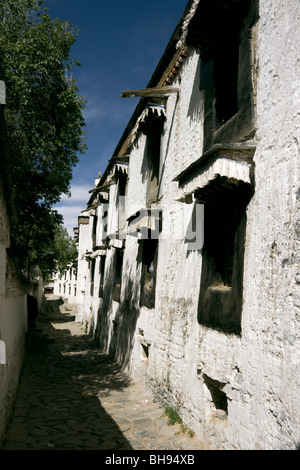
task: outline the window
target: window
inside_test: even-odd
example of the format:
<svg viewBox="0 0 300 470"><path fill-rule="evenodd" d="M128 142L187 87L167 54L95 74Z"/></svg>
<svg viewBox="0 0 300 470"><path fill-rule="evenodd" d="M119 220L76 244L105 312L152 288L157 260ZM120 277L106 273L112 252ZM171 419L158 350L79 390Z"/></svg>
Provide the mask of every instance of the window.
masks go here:
<svg viewBox="0 0 300 470"><path fill-rule="evenodd" d="M187 44L196 47L200 54L200 90L204 90L204 152L216 143L225 142L239 142L252 134L255 128L253 107L254 103L253 82L253 62L254 40L252 36L253 28L258 19L258 0L226 0L222 1L216 0L201 0L195 14L188 27Z"/></svg>
<svg viewBox="0 0 300 470"><path fill-rule="evenodd" d="M214 78L215 92L215 108L216 118L215 125L217 126L229 120L238 110L238 90L237 92L238 78L239 48L239 34L238 23L234 23L234 27L230 26L220 41L213 55Z"/></svg>
<svg viewBox="0 0 300 470"><path fill-rule="evenodd" d="M153 119L149 128L143 131L147 136L145 151L142 167L143 178L143 182L146 182L147 187L146 200L146 204L148 208L151 203L156 201L158 197L159 174L160 164L160 157L161 139L163 130L164 120L164 116L162 115Z"/></svg>
<svg viewBox="0 0 300 470"><path fill-rule="evenodd" d="M156 277L157 258L158 252L158 240L149 238L142 240L141 244L142 255L141 290L141 296L140 305L149 308L155 308L155 299Z"/></svg>
<svg viewBox="0 0 300 470"><path fill-rule="evenodd" d="M126 230L126 200L125 196L126 196L127 174L121 174L119 178L118 189L118 229L119 235L124 231Z"/></svg>
<svg viewBox="0 0 300 470"><path fill-rule="evenodd" d="M99 290L99 297L103 297L104 276L105 270L106 255L101 255L100 259L99 270L100 279Z"/></svg>
<svg viewBox="0 0 300 470"><path fill-rule="evenodd" d="M95 259L93 259L90 263L90 295L93 296L94 294L94 285L95 267Z"/></svg>
<svg viewBox="0 0 300 470"><path fill-rule="evenodd" d="M93 218L93 226L92 237L93 247L97 246L96 245L96 237L97 227L98 217L95 215Z"/></svg>
<svg viewBox="0 0 300 470"><path fill-rule="evenodd" d="M104 203L103 205L102 222L102 242L106 240L108 233L108 209L109 205L108 203Z"/></svg>
<svg viewBox="0 0 300 470"><path fill-rule="evenodd" d="M230 333L241 334L241 322L243 275L244 243L246 224L246 207L252 195L252 187L249 183L238 182L232 183L225 177L219 177L212 181L209 187L197 192L197 196L204 205L204 243L202 255L202 270L198 312L198 319L201 324Z"/></svg>
<svg viewBox="0 0 300 470"><path fill-rule="evenodd" d="M115 248L115 284L113 294L113 300L117 301L118 302L120 301L121 287L122 275L123 259L124 253L123 249Z"/></svg>

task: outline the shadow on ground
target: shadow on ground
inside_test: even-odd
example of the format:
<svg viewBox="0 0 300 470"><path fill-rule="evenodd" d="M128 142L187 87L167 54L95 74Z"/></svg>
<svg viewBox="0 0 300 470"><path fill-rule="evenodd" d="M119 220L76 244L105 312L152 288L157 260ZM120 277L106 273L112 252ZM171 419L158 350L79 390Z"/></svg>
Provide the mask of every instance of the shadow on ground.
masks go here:
<svg viewBox="0 0 300 470"><path fill-rule="evenodd" d="M13 415L3 443L2 450L9 449L62 450L66 449L77 450L130 450L131 446L109 414L104 409L101 403L112 391L126 389L131 380L111 358L97 349L91 338L78 327L75 333L68 328L68 323L74 322L74 314L62 309L62 305L52 304L50 308L38 320L38 324L54 341L48 344L47 350L28 352L23 367L18 394Z"/></svg>

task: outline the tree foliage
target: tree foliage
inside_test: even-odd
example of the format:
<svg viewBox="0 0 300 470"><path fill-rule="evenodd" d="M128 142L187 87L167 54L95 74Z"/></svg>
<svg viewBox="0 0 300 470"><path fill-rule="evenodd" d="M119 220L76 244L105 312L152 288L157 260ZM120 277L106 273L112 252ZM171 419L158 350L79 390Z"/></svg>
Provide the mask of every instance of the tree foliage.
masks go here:
<svg viewBox="0 0 300 470"><path fill-rule="evenodd" d="M13 167L13 176L16 187L16 206L18 214L18 223L12 230L12 246L19 259L26 259L28 248L40 254L39 264L42 270L52 270L48 246L53 242L57 224L62 222L60 214L50 208L59 201L62 194L70 195L70 183L74 166L79 162L78 154L84 152L85 146L84 120L82 114L85 104L83 99L79 94L72 72L74 65L80 65L78 61L69 57L70 49L78 34L78 30L70 23L56 19L51 19L41 0L0 0L0 79L6 81L7 101L5 112L8 140Z"/></svg>
<svg viewBox="0 0 300 470"><path fill-rule="evenodd" d="M58 226L55 233L55 240L54 247L57 261L56 266L56 271L62 274L65 272L72 263L76 262L78 255L76 245L73 239L69 235L66 229L60 226Z"/></svg>

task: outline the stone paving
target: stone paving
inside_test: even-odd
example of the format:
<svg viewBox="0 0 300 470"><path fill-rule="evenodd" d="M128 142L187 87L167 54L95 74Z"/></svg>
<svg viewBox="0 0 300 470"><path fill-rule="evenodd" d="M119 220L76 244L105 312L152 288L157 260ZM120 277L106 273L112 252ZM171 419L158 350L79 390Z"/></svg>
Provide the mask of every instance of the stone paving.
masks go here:
<svg viewBox="0 0 300 470"><path fill-rule="evenodd" d="M209 448L196 436L192 437L186 432L182 432L179 425L170 426L164 412L146 389L121 370L111 358L96 348L90 337L85 332L81 324L75 322L74 312L69 311L64 304L59 310L39 317L38 326L42 327L43 331L53 338L53 342L48 342L45 350L29 351L26 356L20 380L19 390L12 418L3 441L1 450L205 450Z"/></svg>

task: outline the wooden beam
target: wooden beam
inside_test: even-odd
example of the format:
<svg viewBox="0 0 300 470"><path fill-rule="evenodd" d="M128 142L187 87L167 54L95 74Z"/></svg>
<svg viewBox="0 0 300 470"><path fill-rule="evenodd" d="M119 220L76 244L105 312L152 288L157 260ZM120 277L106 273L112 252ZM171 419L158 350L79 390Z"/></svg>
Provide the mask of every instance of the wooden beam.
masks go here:
<svg viewBox="0 0 300 470"><path fill-rule="evenodd" d="M137 90L127 90L122 92L121 97L121 98L134 97L140 96L143 97L147 97L158 96L167 95L173 93L178 93L181 87L177 86L162 86L164 87L159 87L149 88Z"/></svg>

